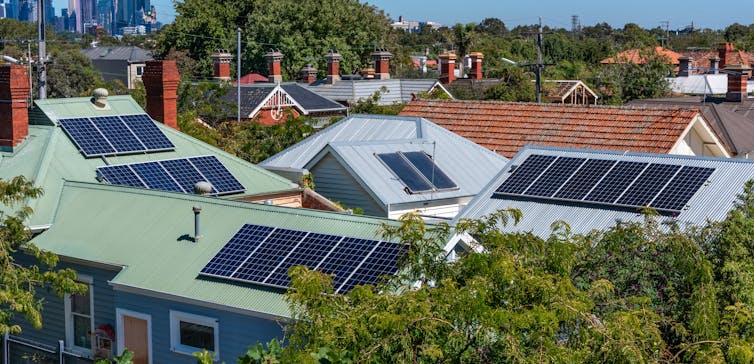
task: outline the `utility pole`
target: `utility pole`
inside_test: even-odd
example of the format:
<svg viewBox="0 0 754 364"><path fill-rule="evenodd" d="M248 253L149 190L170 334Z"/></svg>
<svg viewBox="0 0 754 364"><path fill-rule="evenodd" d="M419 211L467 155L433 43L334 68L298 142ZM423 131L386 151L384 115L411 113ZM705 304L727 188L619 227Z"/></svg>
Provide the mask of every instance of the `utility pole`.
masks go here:
<svg viewBox="0 0 754 364"><path fill-rule="evenodd" d="M664 25L665 31L666 33L664 38L660 38L662 47L669 47L669 41L670 43L669 36L669 21L665 20L667 21L661 21L660 23L663 27Z"/></svg>
<svg viewBox="0 0 754 364"><path fill-rule="evenodd" d="M37 64L38 78L38 99L46 99L47 95L46 74L46 55L45 22L45 0L38 0L37 6L38 22L38 60Z"/></svg>
<svg viewBox="0 0 754 364"><path fill-rule="evenodd" d="M539 103L541 102L541 75L543 67L544 67L542 59L542 40L543 36L542 27L542 21L540 16L539 21L537 39L537 55L536 74L536 102Z"/></svg>
<svg viewBox="0 0 754 364"><path fill-rule="evenodd" d="M237 29L237 78L236 76L237 82L237 122L240 123L241 119L241 29L239 26Z"/></svg>

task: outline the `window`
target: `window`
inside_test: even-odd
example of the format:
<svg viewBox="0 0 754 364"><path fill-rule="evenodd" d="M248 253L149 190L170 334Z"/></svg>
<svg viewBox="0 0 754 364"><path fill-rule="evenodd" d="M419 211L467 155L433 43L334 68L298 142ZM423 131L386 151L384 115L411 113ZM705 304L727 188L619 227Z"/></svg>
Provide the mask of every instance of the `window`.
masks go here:
<svg viewBox="0 0 754 364"><path fill-rule="evenodd" d="M94 330L93 290L92 279L90 276L79 275L79 283L88 284L88 289L85 293L79 294L66 294L64 306L65 310L66 340L67 347L75 351L83 353L90 353L92 345L91 340L91 334Z"/></svg>
<svg viewBox="0 0 754 364"><path fill-rule="evenodd" d="M170 311L171 339L171 350L181 353L190 354L205 349L211 352L218 353L219 342L218 323L218 319L175 311ZM216 355L215 360L220 360Z"/></svg>
<svg viewBox="0 0 754 364"><path fill-rule="evenodd" d="M137 66L136 69L136 75L138 76L142 76L144 68L144 66Z"/></svg>

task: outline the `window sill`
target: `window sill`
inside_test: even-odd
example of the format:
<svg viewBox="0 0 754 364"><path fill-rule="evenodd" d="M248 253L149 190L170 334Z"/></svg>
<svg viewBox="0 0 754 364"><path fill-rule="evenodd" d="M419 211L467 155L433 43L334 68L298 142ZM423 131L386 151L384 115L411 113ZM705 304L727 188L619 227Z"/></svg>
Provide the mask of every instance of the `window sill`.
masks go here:
<svg viewBox="0 0 754 364"><path fill-rule="evenodd" d="M179 347L172 347L171 346L170 351L177 354L189 356L193 357L195 352L201 352L203 349L185 346L181 346ZM212 361L218 362L219 358L215 357ZM215 353L211 351L210 351L210 353Z"/></svg>

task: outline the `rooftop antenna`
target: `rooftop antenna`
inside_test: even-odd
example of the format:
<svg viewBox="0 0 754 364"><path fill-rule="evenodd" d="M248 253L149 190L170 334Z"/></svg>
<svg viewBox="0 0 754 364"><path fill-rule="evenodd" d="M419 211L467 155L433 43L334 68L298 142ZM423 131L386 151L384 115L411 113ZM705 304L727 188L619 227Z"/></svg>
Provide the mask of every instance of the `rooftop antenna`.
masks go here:
<svg viewBox="0 0 754 364"><path fill-rule="evenodd" d="M237 82L236 80L237 86L237 121L240 125L241 117L241 58L241 29L239 26L237 29Z"/></svg>

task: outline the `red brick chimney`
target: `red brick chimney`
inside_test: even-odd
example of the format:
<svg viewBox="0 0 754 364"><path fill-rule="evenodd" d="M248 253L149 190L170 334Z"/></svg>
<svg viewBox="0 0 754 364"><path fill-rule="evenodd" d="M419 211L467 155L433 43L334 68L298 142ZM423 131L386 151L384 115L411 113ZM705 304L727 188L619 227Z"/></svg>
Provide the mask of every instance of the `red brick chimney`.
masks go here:
<svg viewBox="0 0 754 364"><path fill-rule="evenodd" d="M726 101L737 102L741 102L747 98L747 87L748 73L752 70L747 65L735 64L733 65L729 65L724 68L728 71L728 83L726 95Z"/></svg>
<svg viewBox="0 0 754 364"><path fill-rule="evenodd" d="M217 50L211 55L214 65L214 75L213 80L231 81L231 63L233 56L226 50Z"/></svg>
<svg viewBox="0 0 754 364"><path fill-rule="evenodd" d="M441 72L440 81L444 84L450 84L455 81L455 64L457 57L453 52L446 52L440 55L439 54L440 66L440 74Z"/></svg>
<svg viewBox="0 0 754 364"><path fill-rule="evenodd" d="M338 50L330 50L325 56L327 63L327 81L330 85L340 80L339 67L339 63L343 56L336 51Z"/></svg>
<svg viewBox="0 0 754 364"><path fill-rule="evenodd" d="M270 49L270 51L264 55L265 59L268 61L269 67L269 72L268 76L269 82L274 83L278 83L282 82L281 62L284 56L279 49Z"/></svg>
<svg viewBox="0 0 754 364"><path fill-rule="evenodd" d="M19 65L0 65L0 146L9 147L14 147L21 143L28 135L28 100L30 93L30 88L29 77L24 67Z"/></svg>
<svg viewBox="0 0 754 364"><path fill-rule="evenodd" d="M307 64L301 69L300 74L300 78L304 83L309 84L315 82L317 78L317 74L318 70L311 64Z"/></svg>
<svg viewBox="0 0 754 364"><path fill-rule="evenodd" d="M390 72L389 68L390 62L392 55L387 49L381 48L382 49L377 49L372 53L375 63L375 78L380 79L390 79Z"/></svg>
<svg viewBox="0 0 754 364"><path fill-rule="evenodd" d="M471 68L469 76L472 79L483 79L482 64L482 60L484 57L483 53L479 52L472 52L469 56L471 60Z"/></svg>
<svg viewBox="0 0 754 364"><path fill-rule="evenodd" d="M160 61L147 61L142 78L146 92L147 112L152 118L166 125L178 130L177 119L177 91L180 79L175 60L164 60Z"/></svg>
<svg viewBox="0 0 754 364"><path fill-rule="evenodd" d="M735 46L731 43L725 42L727 43L720 43L718 47L718 57L720 58L720 62L719 67L724 69L730 60L728 57L728 53L731 52L735 51Z"/></svg>

